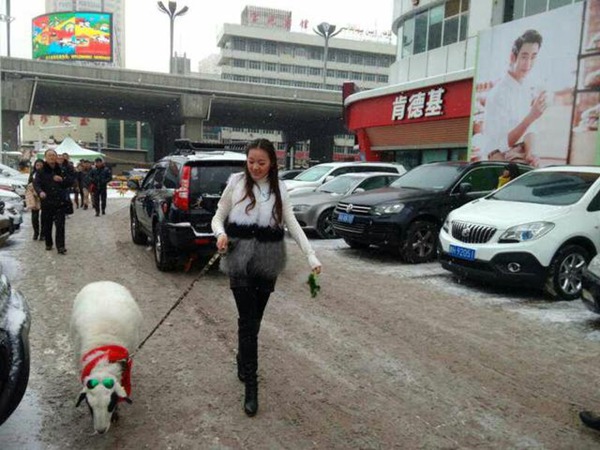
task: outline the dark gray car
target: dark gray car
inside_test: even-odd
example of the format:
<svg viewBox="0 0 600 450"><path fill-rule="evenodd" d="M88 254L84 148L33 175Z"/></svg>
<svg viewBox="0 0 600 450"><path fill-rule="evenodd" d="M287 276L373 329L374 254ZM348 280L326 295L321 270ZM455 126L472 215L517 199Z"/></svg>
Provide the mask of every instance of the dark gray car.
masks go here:
<svg viewBox="0 0 600 450"><path fill-rule="evenodd" d="M309 230L315 230L320 237L326 239L337 238L336 234L331 223L331 217L337 203L348 195L386 187L402 175L383 172L365 172L361 173L352 173L341 175L309 192L303 191L289 194L295 216L302 227Z"/></svg>

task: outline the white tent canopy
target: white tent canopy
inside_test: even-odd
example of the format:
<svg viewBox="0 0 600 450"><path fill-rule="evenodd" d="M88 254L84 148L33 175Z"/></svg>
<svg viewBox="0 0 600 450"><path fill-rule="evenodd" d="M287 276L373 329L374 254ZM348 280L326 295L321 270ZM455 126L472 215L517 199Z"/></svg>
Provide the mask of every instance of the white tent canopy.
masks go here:
<svg viewBox="0 0 600 450"><path fill-rule="evenodd" d="M67 153L70 157L71 161L76 162L82 159L93 160L98 157L104 158L106 156L104 154L99 152L83 148L79 145L70 137L66 137L61 144L53 149L59 154ZM38 153L38 158L43 159L43 152Z"/></svg>

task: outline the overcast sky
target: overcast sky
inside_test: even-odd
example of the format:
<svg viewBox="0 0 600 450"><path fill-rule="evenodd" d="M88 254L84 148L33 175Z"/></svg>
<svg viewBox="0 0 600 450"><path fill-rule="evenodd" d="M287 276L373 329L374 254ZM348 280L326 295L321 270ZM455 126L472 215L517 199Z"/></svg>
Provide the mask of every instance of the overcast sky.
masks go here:
<svg viewBox="0 0 600 450"><path fill-rule="evenodd" d="M175 25L174 49L178 54L185 53L192 59L192 70L197 72L199 60L218 51L216 45L217 33L223 23L240 23L241 12L246 5L262 6L292 11L292 30L299 30L300 20L308 19L310 30L320 22L327 22L342 26L354 25L366 29L374 29L382 32L391 29L393 0L369 0L368 4L351 2L347 0L305 0L301 1L281 0L178 0L178 10L186 4L189 8L188 14L176 18ZM126 66L131 69L168 72L169 32L169 20L167 15L159 11L154 0L126 0ZM15 18L11 26L11 56L27 58L31 58L31 18L44 13L45 4L44 0L11 0L11 15ZM6 32L3 23L0 29L0 47L2 55L6 55ZM0 0L0 11L5 11L5 0ZM349 5L361 5L357 7Z"/></svg>

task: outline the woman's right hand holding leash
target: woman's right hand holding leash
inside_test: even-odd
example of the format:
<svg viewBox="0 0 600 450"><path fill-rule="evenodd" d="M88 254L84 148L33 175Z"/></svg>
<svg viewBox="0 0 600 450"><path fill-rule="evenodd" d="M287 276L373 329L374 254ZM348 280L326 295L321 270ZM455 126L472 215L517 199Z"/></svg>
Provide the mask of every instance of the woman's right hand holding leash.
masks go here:
<svg viewBox="0 0 600 450"><path fill-rule="evenodd" d="M224 232L217 237L217 249L219 253L225 253L227 252L228 242L228 237Z"/></svg>

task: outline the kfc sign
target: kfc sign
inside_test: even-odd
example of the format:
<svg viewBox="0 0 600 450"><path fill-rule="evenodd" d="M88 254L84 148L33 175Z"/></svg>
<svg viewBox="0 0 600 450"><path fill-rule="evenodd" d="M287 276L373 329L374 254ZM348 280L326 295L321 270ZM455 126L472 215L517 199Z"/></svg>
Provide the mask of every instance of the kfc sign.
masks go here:
<svg viewBox="0 0 600 450"><path fill-rule="evenodd" d="M408 119L407 120L441 116L444 112L444 95L446 90L443 86L425 91L416 92L409 95L398 95L394 100L392 104L392 109L391 118L392 122Z"/></svg>

